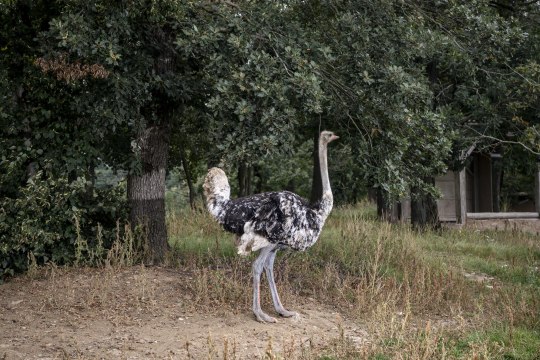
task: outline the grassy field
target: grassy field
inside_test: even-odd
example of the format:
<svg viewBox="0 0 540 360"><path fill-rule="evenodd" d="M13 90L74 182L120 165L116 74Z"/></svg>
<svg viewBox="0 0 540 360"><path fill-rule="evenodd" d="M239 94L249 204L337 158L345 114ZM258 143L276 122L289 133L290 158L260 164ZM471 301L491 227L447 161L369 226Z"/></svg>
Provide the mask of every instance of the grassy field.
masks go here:
<svg viewBox="0 0 540 360"><path fill-rule="evenodd" d="M368 358L373 359L540 359L540 237L517 232L495 232L451 229L434 232L418 233L403 225L391 225L377 221L374 209L365 203L354 207L337 208L332 213L318 243L306 253L282 252L276 262L276 277L284 304L291 298L306 297L333 306L366 330L370 339L359 347L343 336L333 340L325 348L301 354L299 358L340 359ZM236 255L232 236L225 234L205 212L169 211L168 219L170 240L172 246L171 265L190 269L197 274L192 284L195 305L203 308L216 305L234 311L249 308L251 300L250 275L252 258L241 258Z"/></svg>

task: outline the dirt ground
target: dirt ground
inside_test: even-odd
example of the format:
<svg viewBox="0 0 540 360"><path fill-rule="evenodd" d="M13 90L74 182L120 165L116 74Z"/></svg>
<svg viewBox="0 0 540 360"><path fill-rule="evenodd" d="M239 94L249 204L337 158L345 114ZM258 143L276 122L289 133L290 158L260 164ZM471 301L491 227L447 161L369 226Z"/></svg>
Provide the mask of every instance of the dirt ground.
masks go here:
<svg viewBox="0 0 540 360"><path fill-rule="evenodd" d="M212 359L216 358L241 359L272 358L276 353L282 358L292 358L300 355L303 349L318 348L343 335L355 343L367 341L367 334L335 310L310 298L295 297L289 307L302 315L296 319L279 319L277 324L262 324L255 321L249 307L236 312L217 308L202 309L193 305L193 296L184 294L184 281L194 280L177 269L133 267L119 270L95 269L62 270L53 268L28 276L16 278L0 286L0 359L160 359ZM270 309L266 303L265 308L271 315Z"/></svg>
<svg viewBox="0 0 540 360"><path fill-rule="evenodd" d="M519 231L527 232L534 235L540 235L540 219L494 219L490 220L468 219L467 222L467 226L474 229L485 230L487 229L492 230Z"/></svg>

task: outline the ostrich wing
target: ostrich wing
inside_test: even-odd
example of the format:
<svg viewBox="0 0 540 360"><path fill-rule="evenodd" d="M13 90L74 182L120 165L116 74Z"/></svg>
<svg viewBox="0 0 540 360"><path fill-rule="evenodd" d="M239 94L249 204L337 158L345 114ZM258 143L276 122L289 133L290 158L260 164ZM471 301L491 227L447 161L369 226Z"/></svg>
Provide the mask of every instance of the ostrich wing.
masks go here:
<svg viewBox="0 0 540 360"><path fill-rule="evenodd" d="M230 200L224 208L225 214L223 221L223 226L225 230L234 233L238 235L242 235L244 231L244 225L253 218L258 208L264 203L265 199L268 195L268 193L259 194Z"/></svg>
<svg viewBox="0 0 540 360"><path fill-rule="evenodd" d="M266 193L266 195L253 216L250 220L251 229L257 234L264 237L272 243L276 243L286 245L298 250L302 250L312 245L319 233L321 228L321 222L317 214L304 199L297 195L287 191L280 192Z"/></svg>

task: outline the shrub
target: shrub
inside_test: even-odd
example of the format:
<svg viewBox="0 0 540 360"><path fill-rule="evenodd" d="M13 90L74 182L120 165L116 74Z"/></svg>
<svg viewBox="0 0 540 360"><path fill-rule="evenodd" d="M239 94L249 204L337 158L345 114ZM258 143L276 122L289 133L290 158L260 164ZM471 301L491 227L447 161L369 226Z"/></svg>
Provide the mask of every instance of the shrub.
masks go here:
<svg viewBox="0 0 540 360"><path fill-rule="evenodd" d="M121 183L112 187L97 189L83 177L71 182L64 178L49 178L39 172L21 187L15 196L0 199L0 281L7 276L27 270L29 257L34 257L39 265L52 261L59 265L72 263L76 256L75 246L78 238L95 239L99 228L99 238L104 247L109 247L114 239L114 229L118 220L122 221L127 218L127 209L125 195L125 185Z"/></svg>

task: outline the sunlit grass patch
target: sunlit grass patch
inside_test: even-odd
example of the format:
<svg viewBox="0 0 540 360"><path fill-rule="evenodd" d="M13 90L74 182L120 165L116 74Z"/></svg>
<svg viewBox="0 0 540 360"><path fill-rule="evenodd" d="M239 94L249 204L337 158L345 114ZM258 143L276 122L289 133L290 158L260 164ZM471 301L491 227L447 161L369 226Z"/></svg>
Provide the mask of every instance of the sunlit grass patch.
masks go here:
<svg viewBox="0 0 540 360"><path fill-rule="evenodd" d="M167 218L169 237L169 243L172 249L171 257L173 262L178 264L202 266L233 261L236 256L236 250L234 246L234 239L233 235L224 232L216 222L212 219L208 213L201 211L194 211L185 209L168 214Z"/></svg>
<svg viewBox="0 0 540 360"><path fill-rule="evenodd" d="M498 358L505 359L536 360L540 355L540 332L535 330L526 329L521 327L512 328L507 326L500 326L468 332L457 338L451 338L446 341L448 355L453 358L467 358L473 353L481 354L480 349L484 349L484 352L492 355Z"/></svg>
<svg viewBox="0 0 540 360"><path fill-rule="evenodd" d="M539 270L540 260L540 238L530 235L506 232L500 233L490 231L482 232L465 229L460 231L453 230L447 231L440 235L434 235L423 237L419 237L418 242L435 267L437 262L445 265L463 269L466 273L482 273L494 278L499 282L518 284L540 286L540 274Z"/></svg>
<svg viewBox="0 0 540 360"><path fill-rule="evenodd" d="M505 283L527 285L540 286L540 274L534 264L527 262L519 264L488 260L471 256L467 256L462 258L461 262L464 269L468 269L470 271L486 274L498 281L501 281Z"/></svg>
<svg viewBox="0 0 540 360"><path fill-rule="evenodd" d="M364 350L363 358L374 359L392 359L396 358L415 359L515 359L532 360L537 359L540 354L540 335L537 331L520 328L511 328L500 326L477 330L460 329L456 331L448 331L431 328L430 324L426 322L425 326L416 331L396 335L392 337L383 337L370 347Z"/></svg>

